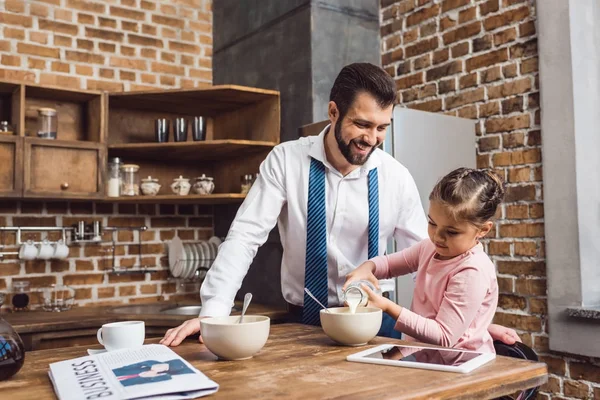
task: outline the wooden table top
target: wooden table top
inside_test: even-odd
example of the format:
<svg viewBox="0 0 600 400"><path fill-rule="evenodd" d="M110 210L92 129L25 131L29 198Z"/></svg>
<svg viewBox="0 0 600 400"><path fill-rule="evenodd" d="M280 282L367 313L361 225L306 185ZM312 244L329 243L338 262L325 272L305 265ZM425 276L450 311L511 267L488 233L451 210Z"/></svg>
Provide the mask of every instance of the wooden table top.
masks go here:
<svg viewBox="0 0 600 400"><path fill-rule="evenodd" d="M194 317L190 315L179 315L152 313L116 313L112 310L121 306L100 306L96 307L77 307L64 312L26 311L0 314L19 334L29 333L52 332L66 330L89 328L98 328L103 324L112 322L132 320L143 320L147 326L164 327L174 327L187 320ZM288 315L286 310L257 304L250 304L247 314L254 314L269 316L272 321L281 321ZM178 305L199 305L191 303L178 303ZM241 309L242 303L237 301L236 306ZM164 302L165 307L175 303ZM233 311L232 315L240 314L240 311Z"/></svg>
<svg viewBox="0 0 600 400"><path fill-rule="evenodd" d="M220 361L200 343L190 340L172 349L220 385L219 392L206 398L221 399L253 398L264 399L280 398L303 399L337 398L352 399L429 399L434 398L457 399L476 399L493 398L543 384L547 379L547 364L500 357L468 374L462 374L350 362L345 360L346 356L378 344L404 342L377 336L368 346L346 347L335 345L320 328L296 324L271 325L271 334L265 347L252 359L241 361ZM9 380L0 383L0 393L11 400L30 399L42 400L56 398L47 374L50 363L87 355L85 346L60 349L36 351L26 354L25 364L19 373ZM155 339L146 343L156 343Z"/></svg>

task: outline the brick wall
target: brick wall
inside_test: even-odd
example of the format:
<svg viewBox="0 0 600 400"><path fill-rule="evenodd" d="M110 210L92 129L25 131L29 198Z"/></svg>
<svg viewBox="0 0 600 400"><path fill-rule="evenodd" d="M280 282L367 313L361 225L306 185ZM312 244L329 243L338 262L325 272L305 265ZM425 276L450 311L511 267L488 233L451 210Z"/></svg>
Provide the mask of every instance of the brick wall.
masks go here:
<svg viewBox="0 0 600 400"><path fill-rule="evenodd" d="M0 0L0 79L25 81L64 87L112 91L137 90L161 87L192 87L212 82L212 0L100 0L96 1L76 0Z"/></svg>
<svg viewBox="0 0 600 400"><path fill-rule="evenodd" d="M544 211L542 197L542 172L536 11L535 0L381 0L382 65L396 81L400 103L411 108L469 118L475 120L478 144L477 161L478 167L493 167L504 177L507 184L507 195L497 227L486 241L486 249L497 265L500 290L499 307L494 321L517 330L525 343L533 347L548 365L551 374L540 398L579 398L600 397L600 363L588 359L549 352L548 341L545 254L544 247Z"/></svg>
<svg viewBox="0 0 600 400"><path fill-rule="evenodd" d="M70 246L70 253L67 260L38 260L22 262L15 256L9 256L0 263L0 291L9 291L13 281L26 280L31 283L32 290L55 283L70 285L76 290L76 302L79 306L147 302L162 300L176 300L188 297L198 299L199 284L178 285L169 277L165 241L171 240L176 234L184 241L206 240L213 235L213 209L209 206L179 205L133 205L79 202L65 202L1 201L0 206L0 226L71 226L81 219L89 222L100 220L103 226L125 227L147 225L149 229L141 233L142 247L142 263L150 267L157 266L159 272L150 274L120 275L108 274L112 264L112 248L111 235L105 233L102 244L74 244ZM117 234L115 250L116 266L124 268L139 267L138 233L120 230ZM61 233L45 233L27 232L22 234L22 240L39 240L47 237L51 240L58 240ZM14 233L0 233L0 242L6 246L5 251L17 251Z"/></svg>
<svg viewBox="0 0 600 400"><path fill-rule="evenodd" d="M114 91L150 89L160 87L193 87L212 83L212 0L5 0L0 2L0 79L22 81L73 88ZM6 202L0 202L0 225L35 224L67 226L79 219L99 219L106 225L147 224L151 229L143 234L143 263L162 266L160 273L149 275L117 276L105 274L103 270L111 266L110 247L90 246L72 246L69 260L45 262L40 261L19 263L14 257L0 263L0 290L9 290L12 281L22 279L30 280L34 288L53 283L64 283L76 288L78 305L143 302L177 298L189 293L197 298L197 284L178 288L168 277L164 241L172 238L176 232L185 240L204 240L212 235L212 208L188 206L139 206L81 203ZM118 265L132 267L136 261L137 247L131 232L120 232L117 245ZM14 235L5 235L0 242L14 245ZM37 235L28 234L25 238L40 239Z"/></svg>

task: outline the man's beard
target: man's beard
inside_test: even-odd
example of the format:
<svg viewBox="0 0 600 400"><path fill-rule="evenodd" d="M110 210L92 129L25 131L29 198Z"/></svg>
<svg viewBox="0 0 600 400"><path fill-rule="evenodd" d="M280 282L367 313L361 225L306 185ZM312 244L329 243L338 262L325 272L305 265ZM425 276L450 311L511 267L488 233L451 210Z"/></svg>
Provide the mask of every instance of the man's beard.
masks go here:
<svg viewBox="0 0 600 400"><path fill-rule="evenodd" d="M355 165L362 165L366 163L368 159L375 150L377 146L373 146L369 152L365 155L357 154L353 153L352 148L352 143L354 142L362 146L369 147L371 146L364 141L357 138L353 139L347 144L343 141L341 133L341 121L339 121L336 123L334 131L336 140L340 151L345 158L350 164Z"/></svg>

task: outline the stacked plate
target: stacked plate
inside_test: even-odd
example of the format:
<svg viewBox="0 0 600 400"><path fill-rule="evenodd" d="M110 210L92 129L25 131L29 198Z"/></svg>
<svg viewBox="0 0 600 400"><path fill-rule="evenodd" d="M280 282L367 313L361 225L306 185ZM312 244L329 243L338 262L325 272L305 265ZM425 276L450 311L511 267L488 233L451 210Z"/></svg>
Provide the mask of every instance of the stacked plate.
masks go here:
<svg viewBox="0 0 600 400"><path fill-rule="evenodd" d="M179 237L175 237L169 245L169 265L172 276L176 278L189 279L196 277L203 278L216 257L221 240L217 237L212 237L207 241L203 241L191 243L183 243Z"/></svg>

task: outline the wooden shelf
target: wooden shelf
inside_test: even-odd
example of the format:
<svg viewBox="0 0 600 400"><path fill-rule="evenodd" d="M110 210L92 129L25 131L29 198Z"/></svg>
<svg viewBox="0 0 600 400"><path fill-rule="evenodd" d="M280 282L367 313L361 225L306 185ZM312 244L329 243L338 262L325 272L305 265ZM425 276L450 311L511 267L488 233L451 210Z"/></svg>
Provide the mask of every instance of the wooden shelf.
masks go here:
<svg viewBox="0 0 600 400"><path fill-rule="evenodd" d="M117 156L125 159L148 160L199 161L221 160L229 158L237 158L271 150L277 144L273 142L241 140L215 140L211 141L185 142L143 143L112 145L108 147L110 156Z"/></svg>
<svg viewBox="0 0 600 400"><path fill-rule="evenodd" d="M170 195L144 196L138 196L111 198L108 197L104 198L104 202L123 203L146 204L195 204L204 205L219 204L240 203L245 199L246 195L239 193L216 193L218 194L204 195L197 195L191 194L186 196Z"/></svg>

